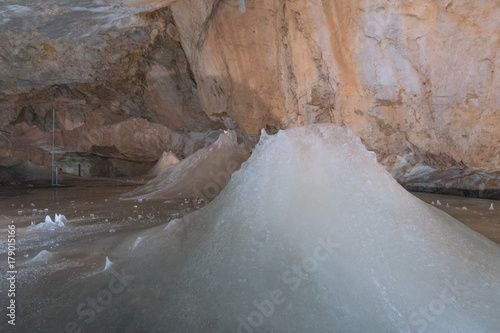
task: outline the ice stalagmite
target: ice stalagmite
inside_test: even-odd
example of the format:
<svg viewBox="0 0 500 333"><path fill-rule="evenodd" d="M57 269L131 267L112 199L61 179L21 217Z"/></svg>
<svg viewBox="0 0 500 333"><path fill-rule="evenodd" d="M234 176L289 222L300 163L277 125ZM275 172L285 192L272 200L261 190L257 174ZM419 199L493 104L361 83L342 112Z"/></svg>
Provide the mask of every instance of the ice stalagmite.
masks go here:
<svg viewBox="0 0 500 333"><path fill-rule="evenodd" d="M329 125L315 125L282 131L272 137L262 133L261 141L250 158L232 177L228 185L214 201L204 208L164 228L150 230L140 235L149 246L138 248L126 265L135 271L137 289L148 302L148 314L139 322L147 322L151 331L160 331L163 326L179 332L392 332L496 332L500 326L498 311L500 307L500 246L471 230L448 215L419 200L402 188L385 170L348 129ZM150 292L150 282L162 283L162 288Z"/></svg>
<svg viewBox="0 0 500 333"><path fill-rule="evenodd" d="M128 277L124 291L115 295L105 314L88 323L76 322L87 331L97 331L103 327L114 327L118 321L121 332L165 332L279 332L497 332L500 325L500 246L473 231L443 212L421 201L403 189L385 170L348 129L329 125L312 125L278 132L274 137L264 134L252 155L232 177L228 185L209 205L179 220L132 235L113 252L115 273ZM138 237L142 238L141 246L133 247ZM76 308L79 301L75 301L68 309Z"/></svg>
<svg viewBox="0 0 500 333"><path fill-rule="evenodd" d="M160 158L152 169L149 170L146 174L146 176L156 177L157 176L165 169L169 166L175 164L179 162L179 159L171 152L163 152L162 156Z"/></svg>
<svg viewBox="0 0 500 333"><path fill-rule="evenodd" d="M246 9L245 2L245 0L238 0L238 6L241 13L245 13Z"/></svg>

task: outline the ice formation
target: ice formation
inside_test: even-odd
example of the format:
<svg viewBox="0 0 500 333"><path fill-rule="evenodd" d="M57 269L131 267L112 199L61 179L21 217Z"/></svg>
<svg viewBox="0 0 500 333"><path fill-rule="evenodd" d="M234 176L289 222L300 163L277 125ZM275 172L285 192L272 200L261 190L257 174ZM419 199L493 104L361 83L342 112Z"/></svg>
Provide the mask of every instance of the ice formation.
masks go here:
<svg viewBox="0 0 500 333"><path fill-rule="evenodd" d="M494 205L492 202L489 208L489 210L494 210Z"/></svg>
<svg viewBox="0 0 500 333"><path fill-rule="evenodd" d="M45 230L54 230L57 228L61 227L65 227L65 223L69 222L68 221L64 215L56 213L54 221L53 221L49 215L46 216L44 222L37 224L31 224L30 228L40 229Z"/></svg>
<svg viewBox="0 0 500 333"><path fill-rule="evenodd" d="M53 254L51 252L44 250L43 250L40 252L34 257L30 260L30 263L40 262L42 263L46 263L53 258Z"/></svg>
<svg viewBox="0 0 500 333"><path fill-rule="evenodd" d="M140 237L137 237L137 238L130 249L132 250L136 248L142 240L142 237L138 236Z"/></svg>
<svg viewBox="0 0 500 333"><path fill-rule="evenodd" d="M114 250L113 275L97 275L87 292L81 292L81 298L68 305L68 314L57 315L59 328L70 320L86 331L99 331L105 326L110 333L119 321L119 332L164 332L166 327L171 332L437 332L498 332L500 300L500 246L471 230L445 213L421 201L403 189L385 170L348 129L329 125L313 125L279 132L273 136L263 134L252 155L232 177L228 185L210 204L185 217L131 236ZM105 315L97 316L88 322L75 318L74 310L82 300L101 286L106 286L117 273L124 282L125 291L113 295L113 302L107 306ZM132 251L138 236L146 246L138 246ZM46 324L50 317L40 313Z"/></svg>
<svg viewBox="0 0 500 333"><path fill-rule="evenodd" d="M113 263L114 262L111 262L109 258L106 255L106 260L105 264L104 271L110 268Z"/></svg>
<svg viewBox="0 0 500 333"><path fill-rule="evenodd" d="M245 13L246 9L245 2L245 0L238 0L238 6L241 13Z"/></svg>
<svg viewBox="0 0 500 333"><path fill-rule="evenodd" d="M235 131L230 131L227 133L223 133L219 136L218 140L208 147L202 149L178 163L171 165L166 168L153 179L144 185L133 191L125 195L123 199L140 199L161 200L173 198L206 198L211 199L218 195L221 190L228 182L232 173L239 168L242 162L247 159L249 155L242 145L238 145Z"/></svg>
<svg viewBox="0 0 500 333"><path fill-rule="evenodd" d="M157 162L154 167L147 172L146 176L156 177L158 175L166 168L171 165L175 164L179 162L179 159L173 153L169 152L163 152L162 156L160 158Z"/></svg>
<svg viewBox="0 0 500 333"><path fill-rule="evenodd" d="M65 226L65 222L66 224L68 221L64 215L55 213L55 223L59 226Z"/></svg>
<svg viewBox="0 0 500 333"><path fill-rule="evenodd" d="M500 246L471 230L448 215L419 200L406 191L377 163L375 158L348 129L326 124L280 131L272 137L262 133L261 141L248 161L233 175L229 184L212 203L196 212L167 226L149 230L140 235L149 246L136 248L122 265L136 278L134 291L127 294L132 300L136 292L149 301L146 316L130 323L131 327L146 322L149 331L159 331L162 326L177 332L373 332L494 332L500 325L497 310L500 306ZM163 284L160 289L150 290L151 280Z"/></svg>

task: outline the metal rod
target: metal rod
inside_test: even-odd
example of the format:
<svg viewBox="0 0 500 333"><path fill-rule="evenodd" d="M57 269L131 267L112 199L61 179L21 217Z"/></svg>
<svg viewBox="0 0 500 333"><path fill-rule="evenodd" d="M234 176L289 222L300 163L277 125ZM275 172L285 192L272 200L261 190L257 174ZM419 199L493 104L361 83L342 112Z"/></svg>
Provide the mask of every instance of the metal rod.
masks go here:
<svg viewBox="0 0 500 333"><path fill-rule="evenodd" d="M52 185L54 185L54 154L55 136L55 109L53 109L53 126L52 135L52 166L51 173Z"/></svg>

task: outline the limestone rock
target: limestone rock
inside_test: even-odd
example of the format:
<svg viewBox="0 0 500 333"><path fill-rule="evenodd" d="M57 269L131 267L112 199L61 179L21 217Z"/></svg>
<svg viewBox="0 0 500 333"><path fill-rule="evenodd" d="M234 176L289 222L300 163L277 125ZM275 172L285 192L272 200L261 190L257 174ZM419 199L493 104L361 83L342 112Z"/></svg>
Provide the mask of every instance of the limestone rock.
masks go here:
<svg viewBox="0 0 500 333"><path fill-rule="evenodd" d="M495 92L500 88L499 58L496 51L499 47L500 5L494 0L456 1L361 1L247 1L245 14L239 13L236 1L210 1L184 0L171 5L175 20L179 27L182 43L197 79L203 104L212 116L228 115L248 133L255 134L259 129L267 126L280 128L317 122L347 123L369 148L376 151L381 162L392 169L397 157L410 153L427 152L434 156L442 156L441 167L449 166L448 160L470 167L496 170L500 169L500 100Z"/></svg>

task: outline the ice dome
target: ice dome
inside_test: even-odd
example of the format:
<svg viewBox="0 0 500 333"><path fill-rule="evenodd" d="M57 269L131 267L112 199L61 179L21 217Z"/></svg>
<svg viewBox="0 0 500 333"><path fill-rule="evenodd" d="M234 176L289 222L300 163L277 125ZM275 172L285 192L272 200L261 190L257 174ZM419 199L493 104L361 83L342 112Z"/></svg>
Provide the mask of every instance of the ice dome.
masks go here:
<svg viewBox="0 0 500 333"><path fill-rule="evenodd" d="M421 201L402 188L386 171L348 128L325 124L289 129L268 137L264 131L252 155L232 177L228 185L209 205L181 219L130 236L113 253L115 274L127 276L125 291L116 294L104 314L91 319L87 311L74 316L79 300L68 307L73 313L61 317L74 320L83 331L110 332L109 327L117 327L116 332L299 332L498 332L500 300L500 246L468 228L448 215ZM84 299L88 292L81 288L72 288L75 299ZM99 273L93 280L108 281L111 273Z"/></svg>

